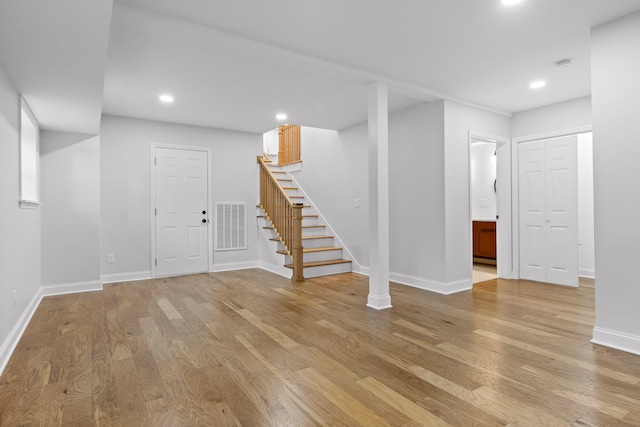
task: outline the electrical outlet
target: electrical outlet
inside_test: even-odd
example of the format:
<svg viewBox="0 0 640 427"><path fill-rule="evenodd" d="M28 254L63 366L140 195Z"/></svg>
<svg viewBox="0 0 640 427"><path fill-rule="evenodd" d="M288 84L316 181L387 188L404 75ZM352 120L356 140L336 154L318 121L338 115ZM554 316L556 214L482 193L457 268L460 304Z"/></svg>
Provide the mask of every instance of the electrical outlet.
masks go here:
<svg viewBox="0 0 640 427"><path fill-rule="evenodd" d="M356 208L360 207L360 199L356 198L355 200L354 198L354 204L353 204Z"/></svg>
<svg viewBox="0 0 640 427"><path fill-rule="evenodd" d="M110 263L115 263L115 254L111 253L107 255L107 262Z"/></svg>
<svg viewBox="0 0 640 427"><path fill-rule="evenodd" d="M16 290L12 290L12 307L15 307L17 302L17 292Z"/></svg>

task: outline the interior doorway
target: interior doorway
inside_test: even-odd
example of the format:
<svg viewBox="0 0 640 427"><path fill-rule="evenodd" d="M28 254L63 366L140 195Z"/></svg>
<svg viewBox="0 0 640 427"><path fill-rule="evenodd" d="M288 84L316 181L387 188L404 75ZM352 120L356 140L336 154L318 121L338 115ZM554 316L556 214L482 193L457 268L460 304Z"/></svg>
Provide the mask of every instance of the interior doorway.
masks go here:
<svg viewBox="0 0 640 427"><path fill-rule="evenodd" d="M511 266L511 168L510 139L473 132L469 134L470 205L472 262L472 283L478 283L498 277L510 278Z"/></svg>

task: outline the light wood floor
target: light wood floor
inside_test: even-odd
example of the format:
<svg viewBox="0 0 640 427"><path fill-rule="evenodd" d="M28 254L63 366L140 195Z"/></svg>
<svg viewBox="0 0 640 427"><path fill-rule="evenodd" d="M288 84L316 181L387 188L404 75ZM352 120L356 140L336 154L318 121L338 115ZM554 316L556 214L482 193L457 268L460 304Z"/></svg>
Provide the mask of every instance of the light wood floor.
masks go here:
<svg viewBox="0 0 640 427"><path fill-rule="evenodd" d="M299 285L258 269L105 286L102 292L44 298L0 381L0 425L5 426L196 426L306 426L315 425L338 426L408 426L640 426L640 357L590 344L594 306L593 287L570 288L527 282L492 280L475 286L473 291L445 296L396 285L391 286L393 309L379 312L365 307L368 288L366 277L350 274L313 279Z"/></svg>

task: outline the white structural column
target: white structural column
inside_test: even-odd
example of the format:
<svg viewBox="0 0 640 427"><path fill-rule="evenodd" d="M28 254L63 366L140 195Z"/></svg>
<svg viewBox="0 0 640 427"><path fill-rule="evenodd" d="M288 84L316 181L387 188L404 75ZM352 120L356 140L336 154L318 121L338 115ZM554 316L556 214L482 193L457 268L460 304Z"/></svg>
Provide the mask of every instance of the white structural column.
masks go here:
<svg viewBox="0 0 640 427"><path fill-rule="evenodd" d="M368 116L369 188L369 243L370 259L369 292L367 306L378 310L391 308L391 298L389 292L389 169L388 146L388 88L384 83L376 82L370 86L369 93Z"/></svg>

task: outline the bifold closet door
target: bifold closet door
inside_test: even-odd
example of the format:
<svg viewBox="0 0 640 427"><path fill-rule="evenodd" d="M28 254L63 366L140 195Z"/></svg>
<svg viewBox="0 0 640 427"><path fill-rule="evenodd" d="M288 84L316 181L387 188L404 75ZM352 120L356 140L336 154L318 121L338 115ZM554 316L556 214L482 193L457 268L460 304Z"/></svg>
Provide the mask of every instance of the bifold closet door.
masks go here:
<svg viewBox="0 0 640 427"><path fill-rule="evenodd" d="M574 286L578 284L577 185L577 136L564 137L523 143L519 145L519 201L520 223L520 276L524 279Z"/></svg>

